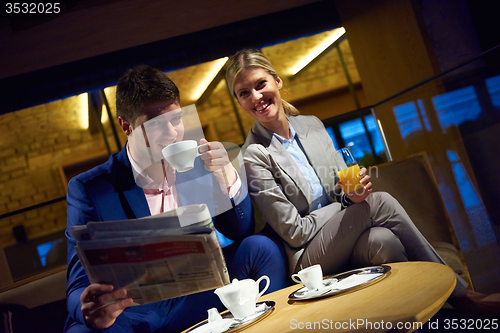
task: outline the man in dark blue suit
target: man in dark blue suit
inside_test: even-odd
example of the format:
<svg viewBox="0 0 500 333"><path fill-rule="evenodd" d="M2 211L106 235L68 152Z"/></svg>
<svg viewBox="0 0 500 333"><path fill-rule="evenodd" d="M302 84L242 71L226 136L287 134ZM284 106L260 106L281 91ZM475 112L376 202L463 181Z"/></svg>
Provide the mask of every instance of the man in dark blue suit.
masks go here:
<svg viewBox="0 0 500 333"><path fill-rule="evenodd" d="M140 66L130 70L120 78L117 88L117 114L120 126L129 139L125 147L105 163L72 179L68 186L68 225L66 233L68 240L68 274L67 305L69 314L66 326L66 332L175 332L180 331L207 317L207 309L214 307L221 309L222 305L213 291L209 291L140 306L132 306L132 299L126 297L126 289L113 290L112 286L101 284L91 284L74 249L75 242L71 235L71 228L92 221L105 221L145 217L188 204L205 203L210 209L216 229L234 242L223 249L231 279L257 278L265 274L271 278L270 292L286 286L286 262L279 241L262 235L253 235L254 221L250 200L245 185L229 160L227 152L222 144L201 139L199 150L202 154L192 170L179 173L163 160L160 150L173 143L183 140L184 134L183 117L178 89L170 79L160 71L147 66Z"/></svg>

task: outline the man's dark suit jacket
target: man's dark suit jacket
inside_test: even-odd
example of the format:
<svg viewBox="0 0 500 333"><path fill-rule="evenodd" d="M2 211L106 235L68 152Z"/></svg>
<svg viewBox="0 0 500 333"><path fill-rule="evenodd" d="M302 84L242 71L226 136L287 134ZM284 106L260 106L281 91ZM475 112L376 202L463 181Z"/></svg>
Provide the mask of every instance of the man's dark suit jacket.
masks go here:
<svg viewBox="0 0 500 333"><path fill-rule="evenodd" d="M72 226L83 225L90 221L103 221L139 218L151 215L143 189L136 184L125 147L118 153L110 157L107 162L73 178L68 185L67 203L68 207L67 216L68 220L66 234L68 241L67 306L69 314L67 327L75 321L84 325L84 320L81 310L80 295L90 282L74 249L75 242L70 233ZM254 224L250 200L244 184L237 203L225 196L227 202L217 202L217 199L224 198L220 186L214 176L205 169L198 158L195 168L189 171L176 174L176 183L178 190L180 205L205 203L210 207L216 229L229 239L239 240L253 233L254 229ZM151 327L161 325L153 321L162 319L149 316L150 310L160 306L165 307L164 301L127 309L120 317L129 315L140 321L141 316L145 317ZM166 305L171 308L175 307L176 298Z"/></svg>

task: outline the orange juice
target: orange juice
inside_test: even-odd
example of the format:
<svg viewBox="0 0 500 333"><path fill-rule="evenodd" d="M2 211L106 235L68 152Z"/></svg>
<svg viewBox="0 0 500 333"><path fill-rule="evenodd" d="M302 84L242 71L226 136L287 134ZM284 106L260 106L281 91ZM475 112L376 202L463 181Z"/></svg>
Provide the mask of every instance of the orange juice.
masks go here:
<svg viewBox="0 0 500 333"><path fill-rule="evenodd" d="M363 188L363 186L360 182L360 176L359 178L360 169L359 165L355 163L355 165L339 171L338 174L341 182L343 186L344 193L349 193L353 192L358 189Z"/></svg>

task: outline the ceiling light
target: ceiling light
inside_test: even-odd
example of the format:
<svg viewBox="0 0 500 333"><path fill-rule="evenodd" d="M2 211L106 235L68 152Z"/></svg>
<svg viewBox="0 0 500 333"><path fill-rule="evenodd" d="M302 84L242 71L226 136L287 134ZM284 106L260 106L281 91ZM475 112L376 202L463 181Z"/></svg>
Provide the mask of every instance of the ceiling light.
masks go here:
<svg viewBox="0 0 500 333"><path fill-rule="evenodd" d="M315 47L310 50L308 54L297 63L291 70L291 75L295 75L297 73L313 60L332 44L334 43L345 33L345 29L343 27L332 30L328 37L326 37L324 41Z"/></svg>
<svg viewBox="0 0 500 333"><path fill-rule="evenodd" d="M211 62L210 66L202 75L197 77L198 84L194 87L191 93L190 100L195 101L199 99L210 84L225 64L229 57L224 57Z"/></svg>
<svg viewBox="0 0 500 333"><path fill-rule="evenodd" d="M108 122L109 118L107 112L107 110L105 104L102 105L101 116L101 123L104 124L107 122Z"/></svg>
<svg viewBox="0 0 500 333"><path fill-rule="evenodd" d="M77 101L77 109L78 116L79 128L84 129L88 129L89 127L89 114L88 99L88 95L87 93L83 93L77 96L76 95Z"/></svg>

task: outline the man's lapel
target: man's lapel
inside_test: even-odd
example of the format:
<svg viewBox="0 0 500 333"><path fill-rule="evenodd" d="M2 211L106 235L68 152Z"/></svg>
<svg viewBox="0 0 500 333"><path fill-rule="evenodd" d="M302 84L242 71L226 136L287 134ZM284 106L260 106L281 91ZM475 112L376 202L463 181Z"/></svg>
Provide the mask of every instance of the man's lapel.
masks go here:
<svg viewBox="0 0 500 333"><path fill-rule="evenodd" d="M142 188L136 185L135 187L129 190L123 191L123 193L133 212L136 218L146 217L151 215L144 192Z"/></svg>
<svg viewBox="0 0 500 333"><path fill-rule="evenodd" d="M117 167L116 174L116 185L117 192L122 193L125 201L121 200L122 207L125 212L131 210L137 219L139 218L151 215L149 208L143 189L135 183L134 178L129 159L128 159L126 151L126 146L116 155L116 159L121 163L116 163Z"/></svg>

